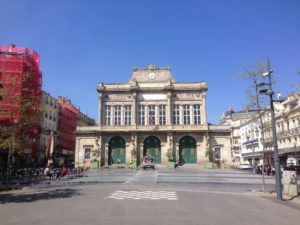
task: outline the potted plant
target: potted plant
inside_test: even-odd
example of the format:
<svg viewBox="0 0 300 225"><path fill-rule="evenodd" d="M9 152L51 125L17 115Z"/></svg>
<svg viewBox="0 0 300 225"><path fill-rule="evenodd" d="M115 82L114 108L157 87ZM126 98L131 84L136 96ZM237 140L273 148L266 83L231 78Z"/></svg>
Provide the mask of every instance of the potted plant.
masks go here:
<svg viewBox="0 0 300 225"><path fill-rule="evenodd" d="M213 168L213 150L209 148L207 148L205 152L205 156L208 158L208 162L206 162L206 168L211 168L209 169Z"/></svg>
<svg viewBox="0 0 300 225"><path fill-rule="evenodd" d="M130 169L135 169L137 165L137 164L136 160L138 156L138 152L136 148L134 146L131 151L131 156L130 165Z"/></svg>
<svg viewBox="0 0 300 225"><path fill-rule="evenodd" d="M95 157L91 162L91 167L92 169L96 169L99 168L99 162Z"/></svg>
<svg viewBox="0 0 300 225"><path fill-rule="evenodd" d="M166 155L168 159L168 168L175 168L175 164L174 160L175 162L174 158L175 160L174 154L172 148L169 148Z"/></svg>

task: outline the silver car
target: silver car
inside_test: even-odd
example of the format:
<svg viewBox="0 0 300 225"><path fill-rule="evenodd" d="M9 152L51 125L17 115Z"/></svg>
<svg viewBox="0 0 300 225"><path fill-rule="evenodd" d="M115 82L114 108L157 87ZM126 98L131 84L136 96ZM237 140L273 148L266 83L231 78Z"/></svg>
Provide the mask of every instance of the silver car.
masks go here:
<svg viewBox="0 0 300 225"><path fill-rule="evenodd" d="M154 170L155 167L154 158L150 156L145 156L143 160L143 169L150 168L152 168Z"/></svg>

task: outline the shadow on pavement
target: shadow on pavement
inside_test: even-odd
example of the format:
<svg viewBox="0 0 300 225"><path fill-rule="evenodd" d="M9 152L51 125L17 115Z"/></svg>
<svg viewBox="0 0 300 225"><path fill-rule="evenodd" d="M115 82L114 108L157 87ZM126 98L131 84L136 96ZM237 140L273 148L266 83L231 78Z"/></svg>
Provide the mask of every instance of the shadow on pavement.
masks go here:
<svg viewBox="0 0 300 225"><path fill-rule="evenodd" d="M76 195L80 195L79 190L71 189L55 189L55 190L32 193L26 194L12 193L0 194L0 204L13 203L26 203L33 202L41 200L47 200L63 198L68 198L72 197Z"/></svg>

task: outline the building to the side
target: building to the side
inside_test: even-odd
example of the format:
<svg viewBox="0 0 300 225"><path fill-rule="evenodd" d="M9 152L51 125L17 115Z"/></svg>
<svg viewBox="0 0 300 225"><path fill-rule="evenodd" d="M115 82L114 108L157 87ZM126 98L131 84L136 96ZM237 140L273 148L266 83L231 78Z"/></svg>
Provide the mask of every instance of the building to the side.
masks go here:
<svg viewBox="0 0 300 225"><path fill-rule="evenodd" d="M295 165L300 166L300 94L298 93L296 94L291 94L286 98L284 102L281 103L281 110L276 115L276 124L278 144L279 154L281 161L282 165ZM269 138L267 141L271 141Z"/></svg>
<svg viewBox="0 0 300 225"><path fill-rule="evenodd" d="M215 126L208 123L206 117L206 96L207 86L205 82L176 82L169 68L159 68L151 65L146 68L134 68L128 83L114 84L107 84L99 83L97 87L98 97L98 125L86 127L82 126L77 128L75 166L90 166L92 161L99 161L101 166L110 166L116 164L119 160L120 164L128 164L130 160L136 158L138 165L144 156L149 155L154 157L156 164L166 165L172 157L182 164L191 164L204 166L207 161L205 154L206 149L212 149L215 153L215 160L221 162L223 166L232 164L230 145L230 130L228 126Z"/></svg>
<svg viewBox="0 0 300 225"><path fill-rule="evenodd" d="M42 93L42 115L41 126L40 141L38 151L38 155L37 159L39 165L44 165L47 163L52 163L56 166L67 165L72 166L74 162L75 142L75 132L77 126L91 126L95 125L95 120L80 111L79 107L75 107L68 98L60 97L56 98L50 95L51 94L44 91Z"/></svg>
<svg viewBox="0 0 300 225"><path fill-rule="evenodd" d="M40 145L38 149L39 151L38 161L39 165L44 165L46 160L52 156L54 152L55 147L55 143L57 143L57 136L58 126L57 128L58 120L58 112L59 106L57 102L57 99L52 96L48 93L44 91L42 91L42 117L41 122Z"/></svg>
<svg viewBox="0 0 300 225"><path fill-rule="evenodd" d="M274 102L275 114L276 132L278 151L281 166L300 165L300 99L299 94L290 94L287 98L282 101L278 101ZM267 108L261 111L262 126L258 115L239 126L241 157L241 163L260 164L269 164L274 165L274 145L272 132L270 110Z"/></svg>
<svg viewBox="0 0 300 225"><path fill-rule="evenodd" d="M225 125L230 126L231 132L231 147L233 162L234 165L237 166L245 160L242 156L242 145L240 129L242 125L253 119L257 115L257 111L255 110L251 110L239 111L235 112L232 108L230 108L222 115L221 120L221 125Z"/></svg>
<svg viewBox="0 0 300 225"><path fill-rule="evenodd" d="M78 108L71 104L71 100L64 97L58 96L57 102L59 106L58 121L58 127L57 142L54 151L57 158L61 158L64 164L71 166L74 162L75 148L75 144L76 140L75 133L77 125L77 120L79 112Z"/></svg>
<svg viewBox="0 0 300 225"><path fill-rule="evenodd" d="M40 58L37 52L26 48L17 47L12 44L8 46L0 46L0 125L14 125L14 130L17 137L26 137L26 144L22 148L22 153L31 154L35 156L37 152L39 136L39 119L41 96L41 85L42 75L39 67L40 62Z"/></svg>
<svg viewBox="0 0 300 225"><path fill-rule="evenodd" d="M79 107L79 112L77 120L77 126L92 126L96 125L96 124L95 120L91 118L87 115L81 112Z"/></svg>

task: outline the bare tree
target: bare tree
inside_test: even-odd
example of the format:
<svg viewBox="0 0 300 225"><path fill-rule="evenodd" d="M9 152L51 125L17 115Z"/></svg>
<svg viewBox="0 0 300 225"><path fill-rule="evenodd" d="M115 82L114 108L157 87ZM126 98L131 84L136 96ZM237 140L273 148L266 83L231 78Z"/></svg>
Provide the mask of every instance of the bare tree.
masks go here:
<svg viewBox="0 0 300 225"><path fill-rule="evenodd" d="M261 132L261 139L263 148L262 151L262 159L263 163L262 168L262 184L263 192L265 192L264 166L265 159L264 155L265 149L265 143L264 132L272 128L268 124L264 124L263 119L263 115L265 112L264 108L265 108L266 103L265 103L263 98L260 94L259 96L259 91L257 85L261 80L262 76L261 75L266 71L270 71L270 62L269 58L267 58L261 63L257 64L255 68L252 70L247 69L244 65L242 67L244 71L239 75L240 79L247 80L251 82L251 84L247 87L246 92L246 93L248 100L247 105L246 107L257 111L257 116L259 119L259 125Z"/></svg>

